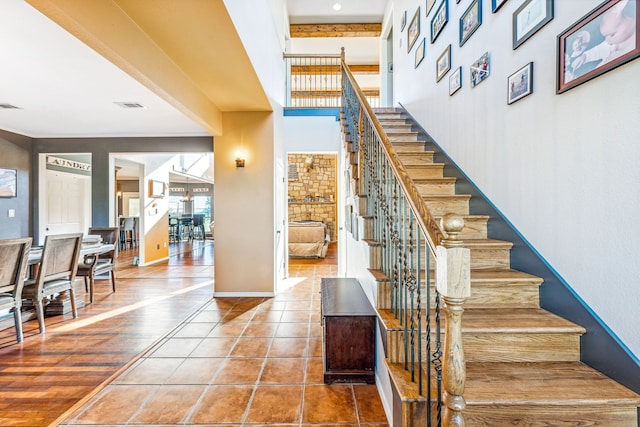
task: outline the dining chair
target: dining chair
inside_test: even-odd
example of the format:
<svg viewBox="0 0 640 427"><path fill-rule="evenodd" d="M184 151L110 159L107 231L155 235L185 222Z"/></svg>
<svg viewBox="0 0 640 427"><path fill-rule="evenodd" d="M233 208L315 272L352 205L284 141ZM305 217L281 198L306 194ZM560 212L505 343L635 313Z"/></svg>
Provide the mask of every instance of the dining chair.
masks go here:
<svg viewBox="0 0 640 427"><path fill-rule="evenodd" d="M16 337L18 343L23 341L21 310L22 304L22 292L27 269L28 254L32 243L32 238L26 238L0 240L0 310L13 310L14 316Z"/></svg>
<svg viewBox="0 0 640 427"><path fill-rule="evenodd" d="M111 283L113 292L117 291L116 290L115 261L117 257L119 244L119 227L91 227L88 231L88 235L100 235L102 239L102 243L114 245L114 249L110 251L96 255L87 255L78 264L77 276L84 278L85 291L89 292L90 296L90 302L94 301L94 284L96 279L107 273Z"/></svg>
<svg viewBox="0 0 640 427"><path fill-rule="evenodd" d="M77 318L77 312L75 295L74 282L77 270L83 235L82 233L71 233L73 234L49 235L45 237L41 260L35 278L25 281L22 297L31 301L35 308L40 332L45 333L44 310L44 298L68 291L71 304L73 318Z"/></svg>

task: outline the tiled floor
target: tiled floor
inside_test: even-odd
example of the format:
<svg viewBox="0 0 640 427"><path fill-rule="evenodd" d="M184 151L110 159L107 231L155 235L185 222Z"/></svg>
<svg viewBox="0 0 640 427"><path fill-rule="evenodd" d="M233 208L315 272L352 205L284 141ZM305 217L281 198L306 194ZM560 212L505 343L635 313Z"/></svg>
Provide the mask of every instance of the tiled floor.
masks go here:
<svg viewBox="0 0 640 427"><path fill-rule="evenodd" d="M163 426L186 425L262 426L267 425L290 426L387 426L387 420L375 385L357 384L341 384L325 385L323 379L319 296L320 278L335 274L335 266L299 265L290 268L294 285L274 298L213 299L141 357L63 422L64 426L99 426L144 425Z"/></svg>

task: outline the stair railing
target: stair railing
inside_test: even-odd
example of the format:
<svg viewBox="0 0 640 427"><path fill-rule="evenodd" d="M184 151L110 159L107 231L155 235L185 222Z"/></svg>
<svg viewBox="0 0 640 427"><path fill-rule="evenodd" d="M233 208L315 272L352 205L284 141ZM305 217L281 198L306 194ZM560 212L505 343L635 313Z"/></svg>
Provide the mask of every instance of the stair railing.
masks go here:
<svg viewBox="0 0 640 427"><path fill-rule="evenodd" d="M449 214L442 218L443 230L428 210L409 174L399 159L390 141L355 80L349 68L342 60L342 106L345 123L344 133L357 155L358 196L366 198L367 216L373 220L373 238L379 246L380 270L389 278L391 286L391 310L404 328L404 366L411 374L411 381L415 382L419 394L429 398L436 396L436 413L432 413L432 404L427 404L427 425L464 426L463 410L466 404L463 396L466 373L461 331L461 319L464 301L470 294L470 252L457 237L465 224L461 217ZM436 294L434 298L435 318L432 322L430 302L431 270L435 272ZM446 321L444 330L445 342L442 348L440 337L440 314L441 298Z"/></svg>

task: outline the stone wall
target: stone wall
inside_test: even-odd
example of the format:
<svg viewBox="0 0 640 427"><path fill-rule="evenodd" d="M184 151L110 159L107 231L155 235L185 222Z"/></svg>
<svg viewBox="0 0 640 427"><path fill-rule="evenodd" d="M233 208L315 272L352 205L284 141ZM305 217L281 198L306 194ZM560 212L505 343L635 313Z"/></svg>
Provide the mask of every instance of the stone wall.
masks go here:
<svg viewBox="0 0 640 427"><path fill-rule="evenodd" d="M337 156L326 154L288 154L288 178L289 222L306 220L321 221L326 225L332 242L336 240L335 228L337 223L336 196Z"/></svg>

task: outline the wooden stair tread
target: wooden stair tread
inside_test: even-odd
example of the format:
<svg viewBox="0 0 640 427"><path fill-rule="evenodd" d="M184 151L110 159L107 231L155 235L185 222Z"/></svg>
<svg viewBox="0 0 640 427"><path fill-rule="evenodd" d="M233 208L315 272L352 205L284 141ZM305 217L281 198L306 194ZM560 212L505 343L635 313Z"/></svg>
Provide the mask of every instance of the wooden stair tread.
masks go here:
<svg viewBox="0 0 640 427"><path fill-rule="evenodd" d="M435 183L455 183L456 179L455 177L434 177L432 178L412 178L412 179L415 184L419 184L426 183L424 184ZM407 168L406 164L404 168Z"/></svg>
<svg viewBox="0 0 640 427"><path fill-rule="evenodd" d="M537 276L516 270L508 269L474 269L470 271L470 275L472 284L472 290L474 284L490 283L489 284L504 282L509 283L537 284L538 285L542 283L543 279ZM377 282L388 281L388 277L379 269L368 269ZM431 276L431 282L435 281L435 277L432 271Z"/></svg>
<svg viewBox="0 0 640 427"><path fill-rule="evenodd" d="M387 358L385 362L388 369L391 380L394 384L394 385L402 402L424 402L427 400L427 396L418 394L417 382L411 382L411 372L404 369L404 364L394 363L390 363ZM426 375L423 375L423 389L425 395L427 390L426 381Z"/></svg>
<svg viewBox="0 0 640 427"><path fill-rule="evenodd" d="M428 195L422 196L420 197L424 200L430 200L434 201L441 200L453 199L468 200L472 197L468 194L455 194L453 195Z"/></svg>
<svg viewBox="0 0 640 427"><path fill-rule="evenodd" d="M580 362L496 363L467 363L467 378L464 396L468 407L474 405L611 405L640 405L640 396L618 383Z"/></svg>

